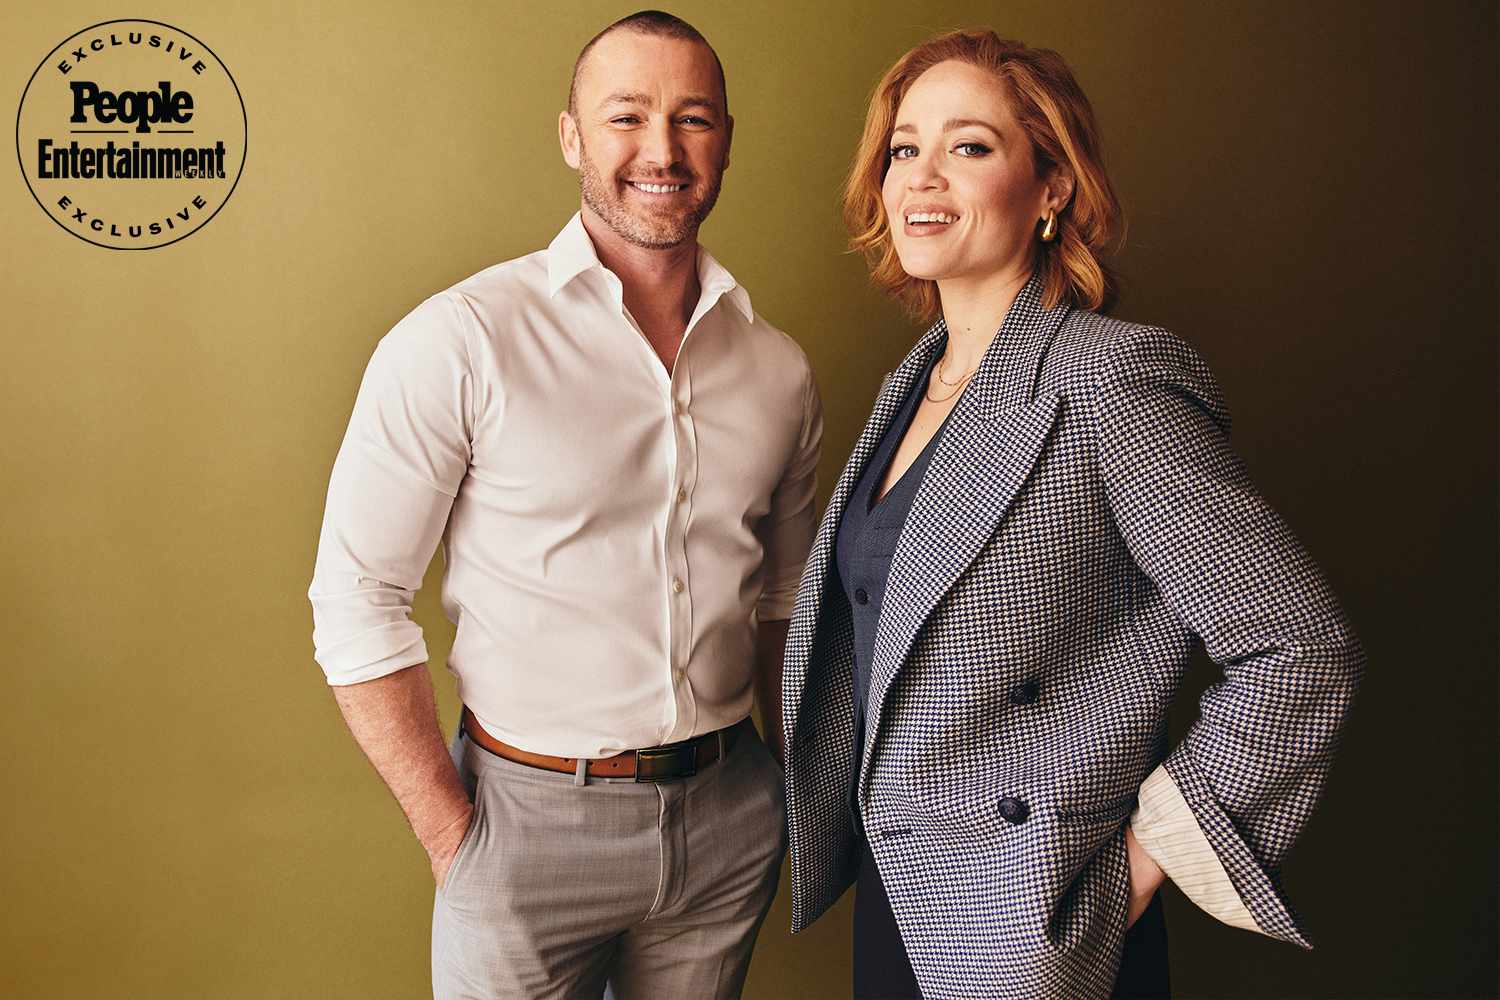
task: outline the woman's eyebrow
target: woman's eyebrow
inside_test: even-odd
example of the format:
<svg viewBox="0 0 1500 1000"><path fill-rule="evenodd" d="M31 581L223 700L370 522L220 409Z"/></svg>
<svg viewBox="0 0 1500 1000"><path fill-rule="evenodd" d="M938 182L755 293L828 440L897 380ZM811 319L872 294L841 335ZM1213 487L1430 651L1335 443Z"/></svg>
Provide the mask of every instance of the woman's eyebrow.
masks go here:
<svg viewBox="0 0 1500 1000"><path fill-rule="evenodd" d="M962 119L954 118L945 122L943 127L944 131L951 131L972 126L977 126L985 128L1000 136L1000 129L983 120L970 118Z"/></svg>
<svg viewBox="0 0 1500 1000"><path fill-rule="evenodd" d="M941 130L945 132L971 126L978 126L988 129L997 136L1001 135L1000 129L980 119L964 118L953 118L944 122ZM893 134L898 132L917 133L916 127L906 122L895 126L892 130Z"/></svg>

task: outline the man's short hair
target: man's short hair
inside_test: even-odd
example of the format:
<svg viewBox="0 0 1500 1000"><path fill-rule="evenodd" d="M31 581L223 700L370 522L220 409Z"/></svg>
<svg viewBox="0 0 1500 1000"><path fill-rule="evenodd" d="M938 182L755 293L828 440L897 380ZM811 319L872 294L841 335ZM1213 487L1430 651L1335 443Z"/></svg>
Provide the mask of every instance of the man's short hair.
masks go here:
<svg viewBox="0 0 1500 1000"><path fill-rule="evenodd" d="M568 98L568 113L577 118L576 100L580 71L592 48L602 39L616 30L628 29L644 35L688 41L703 45L713 57L720 81L721 93L724 99L724 112L728 114L727 89L723 67L715 50L695 27L675 15L659 10L642 10L617 20L596 34L581 50L574 64Z"/></svg>

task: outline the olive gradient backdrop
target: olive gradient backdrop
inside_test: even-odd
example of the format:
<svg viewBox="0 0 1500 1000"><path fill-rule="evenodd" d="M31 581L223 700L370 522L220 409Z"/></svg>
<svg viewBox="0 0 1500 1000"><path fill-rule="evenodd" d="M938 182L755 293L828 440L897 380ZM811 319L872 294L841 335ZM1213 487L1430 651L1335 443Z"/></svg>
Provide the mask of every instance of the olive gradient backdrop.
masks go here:
<svg viewBox="0 0 1500 1000"><path fill-rule="evenodd" d="M4 581L0 596L9 648L0 720L0 995L8 997L421 997L427 990L431 876L397 809L345 731L311 654L308 586L330 465L372 344L419 299L489 264L544 246L577 205L576 182L556 153L555 124L577 48L630 4L397 2L102 5L7 4L0 33L0 91L15 102L40 58L82 26L127 15L161 19L200 37L235 74L249 115L248 162L232 201L202 232L160 251L114 253L71 238L44 216L15 172L0 186ZM1367 684L1322 809L1284 870L1320 949L1309 954L1212 923L1174 893L1167 899L1180 997L1496 995L1496 540L1497 14L1494 3L913 3L674 4L719 47L738 129L723 196L703 238L749 287L757 308L805 345L820 379L828 418L820 500L842 465L880 381L917 332L867 285L861 260L845 254L836 197L873 81L904 48L941 29L981 24L1064 53L1093 100L1131 227L1120 316L1164 324L1193 340L1215 367L1235 415L1235 439L1256 480L1316 555L1345 601L1371 656ZM794 940L784 884L753 962L749 997L847 996L849 901ZM415 612L428 634L445 728L456 720L435 560ZM1180 732L1215 669L1204 662L1174 719Z"/></svg>

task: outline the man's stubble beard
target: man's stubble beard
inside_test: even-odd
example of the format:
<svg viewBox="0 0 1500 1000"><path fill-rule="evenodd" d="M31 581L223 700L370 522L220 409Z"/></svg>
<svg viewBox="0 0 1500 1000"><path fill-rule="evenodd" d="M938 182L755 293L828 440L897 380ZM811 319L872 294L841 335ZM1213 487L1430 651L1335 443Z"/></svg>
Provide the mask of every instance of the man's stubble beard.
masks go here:
<svg viewBox="0 0 1500 1000"><path fill-rule="evenodd" d="M584 203L620 237L633 245L648 249L666 249L677 246L693 238L714 207L720 190L722 173L716 178L704 197L686 214L645 218L632 212L623 202L615 185L606 181L588 154L580 136L580 189Z"/></svg>

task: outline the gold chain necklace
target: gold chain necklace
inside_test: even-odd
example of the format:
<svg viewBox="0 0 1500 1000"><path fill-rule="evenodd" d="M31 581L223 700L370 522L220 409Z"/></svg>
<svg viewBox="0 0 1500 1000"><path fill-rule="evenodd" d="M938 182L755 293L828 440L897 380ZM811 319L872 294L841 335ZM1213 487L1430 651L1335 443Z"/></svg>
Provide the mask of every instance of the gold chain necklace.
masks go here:
<svg viewBox="0 0 1500 1000"><path fill-rule="evenodd" d="M958 383L948 383L944 381L943 384L952 386L953 384L957 386L952 393L942 397L934 397L931 393L931 385L929 381L925 394L927 401L935 403L941 403L952 399L962 392L964 386L970 379L975 372L971 371L960 379Z"/></svg>
<svg viewBox="0 0 1500 1000"><path fill-rule="evenodd" d="M960 386L977 371L977 367L971 370L955 382L949 382L943 376L943 368L948 356L946 353L935 368L935 372L940 382L950 387Z"/></svg>
<svg viewBox="0 0 1500 1000"><path fill-rule="evenodd" d="M941 403L952 399L960 393L965 385L977 371L978 366L963 375L955 382L949 382L943 376L942 371L943 365L947 358L946 353L939 361L933 372L939 382L955 390L943 397L933 397L931 390L931 381L926 388L925 394L927 401L935 403Z"/></svg>

